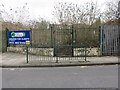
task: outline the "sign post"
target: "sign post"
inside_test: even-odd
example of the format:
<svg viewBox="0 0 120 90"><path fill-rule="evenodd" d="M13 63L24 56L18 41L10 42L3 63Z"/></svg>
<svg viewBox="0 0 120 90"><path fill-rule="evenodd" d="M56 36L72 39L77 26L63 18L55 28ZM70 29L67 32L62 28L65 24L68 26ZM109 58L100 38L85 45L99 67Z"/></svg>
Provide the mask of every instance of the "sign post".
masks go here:
<svg viewBox="0 0 120 90"><path fill-rule="evenodd" d="M31 45L31 38L30 40L31 36L30 38L31 32L32 31L8 31L8 44L22 45ZM27 64L28 62L28 47L26 47L26 54L27 58L26 56L27 60Z"/></svg>
<svg viewBox="0 0 120 90"><path fill-rule="evenodd" d="M31 44L30 39L30 31L8 31L8 44L22 45L30 45Z"/></svg>

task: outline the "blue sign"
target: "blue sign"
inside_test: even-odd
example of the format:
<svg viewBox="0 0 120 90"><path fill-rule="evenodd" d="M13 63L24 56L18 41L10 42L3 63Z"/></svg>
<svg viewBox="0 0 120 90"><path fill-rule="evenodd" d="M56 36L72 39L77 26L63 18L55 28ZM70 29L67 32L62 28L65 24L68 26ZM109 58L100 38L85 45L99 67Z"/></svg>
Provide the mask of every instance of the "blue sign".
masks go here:
<svg viewBox="0 0 120 90"><path fill-rule="evenodd" d="M8 31L8 44L12 44L25 45L29 45L30 43L30 31Z"/></svg>

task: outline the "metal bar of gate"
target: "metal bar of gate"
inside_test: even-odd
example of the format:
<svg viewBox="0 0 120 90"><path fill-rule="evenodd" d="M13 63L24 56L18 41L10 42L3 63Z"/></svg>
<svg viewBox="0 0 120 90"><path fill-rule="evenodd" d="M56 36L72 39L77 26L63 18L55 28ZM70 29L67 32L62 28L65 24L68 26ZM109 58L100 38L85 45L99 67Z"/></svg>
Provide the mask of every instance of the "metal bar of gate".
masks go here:
<svg viewBox="0 0 120 90"><path fill-rule="evenodd" d="M29 62L28 59L29 59L28 56L28 47L26 45L26 56L27 64Z"/></svg>
<svg viewBox="0 0 120 90"><path fill-rule="evenodd" d="M74 47L73 49L74 43L74 25L72 25L72 56L74 56Z"/></svg>

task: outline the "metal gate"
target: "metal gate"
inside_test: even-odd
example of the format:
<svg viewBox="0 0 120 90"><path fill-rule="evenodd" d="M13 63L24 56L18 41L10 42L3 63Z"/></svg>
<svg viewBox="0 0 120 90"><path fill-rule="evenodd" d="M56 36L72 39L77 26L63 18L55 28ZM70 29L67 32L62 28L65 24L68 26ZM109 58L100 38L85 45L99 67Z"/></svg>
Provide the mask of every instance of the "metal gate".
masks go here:
<svg viewBox="0 0 120 90"><path fill-rule="evenodd" d="M73 38L74 33L73 28L72 28L70 24L70 26L68 25L51 25L51 30L52 38L51 42L52 41L53 48L54 47L54 56L64 57L65 56L71 57L74 56L74 49L73 51L74 47L73 49L74 43L73 45L73 40L74 36ZM53 46L58 46L56 47Z"/></svg>
<svg viewBox="0 0 120 90"><path fill-rule="evenodd" d="M32 30L32 46L28 46L27 49L27 61L38 61L42 63L46 62L50 62L50 63L54 62L58 63L59 62L73 62L86 61L87 51L86 47L87 48L98 45L98 43L96 43L98 40L98 38L97 39L94 37L98 37L98 34L97 29L95 28L80 28L79 25L57 25L51 24L53 25L50 25L48 30ZM91 42L90 40L91 37Z"/></svg>

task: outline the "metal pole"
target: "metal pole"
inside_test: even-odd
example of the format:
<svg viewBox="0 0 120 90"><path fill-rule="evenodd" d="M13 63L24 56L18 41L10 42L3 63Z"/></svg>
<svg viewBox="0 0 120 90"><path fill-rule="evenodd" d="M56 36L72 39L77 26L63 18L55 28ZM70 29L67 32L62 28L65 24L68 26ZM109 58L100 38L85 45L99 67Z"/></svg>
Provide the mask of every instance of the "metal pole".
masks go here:
<svg viewBox="0 0 120 90"><path fill-rule="evenodd" d="M56 56L56 63L58 63L58 56Z"/></svg>
<svg viewBox="0 0 120 90"><path fill-rule="evenodd" d="M52 44L54 51L54 56L56 56L56 52L55 39L55 33L54 28L54 24L52 24Z"/></svg>
<svg viewBox="0 0 120 90"><path fill-rule="evenodd" d="M101 55L102 51L102 49L101 45L102 41L101 40L102 36L100 35L102 34L101 31L102 33L101 29L102 31L101 27L103 26L99 26L99 47L98 45L99 50L99 54L101 57L102 53Z"/></svg>
<svg viewBox="0 0 120 90"><path fill-rule="evenodd" d="M87 49L85 45L85 60L86 62L87 53Z"/></svg>
<svg viewBox="0 0 120 90"><path fill-rule="evenodd" d="M120 2L119 0L118 7L118 34L119 32L118 41L118 56L120 56Z"/></svg>
<svg viewBox="0 0 120 90"><path fill-rule="evenodd" d="M53 44L54 52L54 56L56 56L56 63L58 63L58 49L59 47L56 43L56 36L57 34L55 32L55 25L53 23L53 29L52 27L53 31L52 30L53 34Z"/></svg>
<svg viewBox="0 0 120 90"><path fill-rule="evenodd" d="M28 59L28 47L26 45L26 56L27 64L29 62Z"/></svg>
<svg viewBox="0 0 120 90"><path fill-rule="evenodd" d="M51 47L53 47L53 34L52 25L50 23L49 27L50 25L51 37Z"/></svg>
<svg viewBox="0 0 120 90"><path fill-rule="evenodd" d="M72 58L74 55L74 41L75 43L74 38L74 25L72 25Z"/></svg>
<svg viewBox="0 0 120 90"><path fill-rule="evenodd" d="M30 42L31 40L30 44L32 47L32 28L30 28Z"/></svg>
<svg viewBox="0 0 120 90"><path fill-rule="evenodd" d="M104 32L103 34L104 30L104 26L101 26L100 31L100 55L102 56L104 53L104 46L103 48L104 44L103 42L105 41L103 41L104 35L103 36Z"/></svg>
<svg viewBox="0 0 120 90"><path fill-rule="evenodd" d="M10 29L6 28L6 37L7 41L6 39L7 47L9 47L10 46L8 42L8 34L9 30Z"/></svg>

